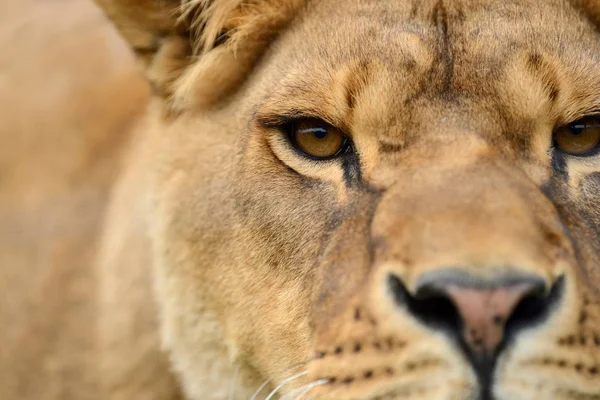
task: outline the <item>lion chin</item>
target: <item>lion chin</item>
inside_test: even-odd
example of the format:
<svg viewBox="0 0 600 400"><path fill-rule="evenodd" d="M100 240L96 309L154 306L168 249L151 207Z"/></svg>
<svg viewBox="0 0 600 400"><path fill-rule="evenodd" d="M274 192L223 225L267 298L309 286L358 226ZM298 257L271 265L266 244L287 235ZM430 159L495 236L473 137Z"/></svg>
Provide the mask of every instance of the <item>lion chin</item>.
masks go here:
<svg viewBox="0 0 600 400"><path fill-rule="evenodd" d="M600 400L600 0L95 0L68 0L55 3L10 0L0 24L0 38L6 42L0 61L0 136L0 238L0 399L260 400Z"/></svg>

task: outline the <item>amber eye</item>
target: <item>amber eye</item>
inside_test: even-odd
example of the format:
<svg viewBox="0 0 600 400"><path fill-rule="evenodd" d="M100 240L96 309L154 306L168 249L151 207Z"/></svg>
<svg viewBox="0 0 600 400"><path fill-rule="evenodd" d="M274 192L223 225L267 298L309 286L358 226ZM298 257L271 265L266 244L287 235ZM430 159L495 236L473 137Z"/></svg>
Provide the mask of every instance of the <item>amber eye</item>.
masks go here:
<svg viewBox="0 0 600 400"><path fill-rule="evenodd" d="M344 134L338 129L322 121L315 119L304 119L295 122L288 127L290 138L294 146L299 150L309 156L318 159L328 159L336 156L342 153L347 147L347 140Z"/></svg>
<svg viewBox="0 0 600 400"><path fill-rule="evenodd" d="M556 148L567 154L578 156L583 156L590 155L596 150L600 148L600 116L589 116L581 119L575 122L557 129L554 134L554 140Z"/></svg>

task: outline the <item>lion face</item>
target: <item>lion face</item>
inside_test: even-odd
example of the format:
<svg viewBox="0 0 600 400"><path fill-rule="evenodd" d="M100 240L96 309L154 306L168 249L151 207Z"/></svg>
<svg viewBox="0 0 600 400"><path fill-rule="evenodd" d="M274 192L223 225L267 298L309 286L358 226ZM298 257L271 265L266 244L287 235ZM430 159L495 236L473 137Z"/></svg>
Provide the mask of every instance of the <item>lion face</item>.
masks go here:
<svg viewBox="0 0 600 400"><path fill-rule="evenodd" d="M193 64L177 65L179 80L159 81L179 113L159 121L146 144L152 176L151 233L164 342L190 398L225 398L232 383L239 398L388 399L600 399L600 116L600 38L593 23L595 2L543 1L321 1L308 4L257 1L253 9L231 7L225 16L218 14L219 1L202 3L187 15L219 20L226 33ZM269 24L260 18L261 7L276 16ZM239 50L238 62L226 63L233 45ZM217 100L202 100L207 91Z"/></svg>

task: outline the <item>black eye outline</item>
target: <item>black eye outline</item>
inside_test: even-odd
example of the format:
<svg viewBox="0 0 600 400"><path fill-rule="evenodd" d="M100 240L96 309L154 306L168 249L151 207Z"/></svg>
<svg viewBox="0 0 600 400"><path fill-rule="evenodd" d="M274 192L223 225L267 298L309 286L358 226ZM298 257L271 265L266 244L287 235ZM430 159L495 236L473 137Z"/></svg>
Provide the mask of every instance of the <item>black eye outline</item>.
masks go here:
<svg viewBox="0 0 600 400"><path fill-rule="evenodd" d="M316 161L330 161L354 152L354 148L352 142L347 134L342 130L318 118L312 118L309 117L305 118L299 118L287 121L280 126L280 130L284 133L291 147L301 156L308 159ZM296 129L298 124L307 121L314 121L315 125L321 125L325 128L330 127L341 132L343 136L343 140L338 151L331 156L321 157L310 154L304 151L298 144L296 138Z"/></svg>
<svg viewBox="0 0 600 400"><path fill-rule="evenodd" d="M586 120L595 119L599 128L600 128L600 114L591 114L593 115L588 115L568 124L560 126L553 131L552 140L552 144L555 151L561 154L566 155L571 157L586 158L595 156L600 154L600 139L595 146L588 151L581 153L574 153L563 150L559 145L556 139L556 135L559 130L566 128L572 131L582 131L586 126Z"/></svg>

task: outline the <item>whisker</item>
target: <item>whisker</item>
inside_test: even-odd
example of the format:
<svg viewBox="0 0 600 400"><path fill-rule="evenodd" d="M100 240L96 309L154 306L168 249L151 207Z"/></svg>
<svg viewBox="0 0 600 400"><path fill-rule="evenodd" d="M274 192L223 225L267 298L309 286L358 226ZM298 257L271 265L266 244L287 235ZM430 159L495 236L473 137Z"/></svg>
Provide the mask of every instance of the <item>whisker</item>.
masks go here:
<svg viewBox="0 0 600 400"><path fill-rule="evenodd" d="M251 400L256 400L260 394L271 381L273 379L269 378L259 386L250 399ZM294 364L288 368L288 369L283 372L284 375L289 373L295 369L301 366L303 366L310 362L314 360L314 356L313 358L308 359L305 361Z"/></svg>
<svg viewBox="0 0 600 400"><path fill-rule="evenodd" d="M314 383L311 387L306 389L306 392L302 393L298 398L297 400L302 400L302 398L312 390L318 386L320 386L325 385L329 383L329 380L327 379L322 379L319 381ZM309 397L308 400L311 400L312 398L313 397Z"/></svg>
<svg viewBox="0 0 600 400"><path fill-rule="evenodd" d="M294 389L279 399L282 400L290 400L295 396L304 392L305 388L306 385L301 386L301 387Z"/></svg>
<svg viewBox="0 0 600 400"><path fill-rule="evenodd" d="M266 400L271 400L276 393L284 386L288 383L292 381L302 377L308 374L308 371L304 371L300 373L286 379L285 379L278 385L273 390L265 399Z"/></svg>
<svg viewBox="0 0 600 400"><path fill-rule="evenodd" d="M322 379L307 384L295 389L291 391L279 400L291 400L295 397L296 400L299 400L306 394L315 387L323 385L330 381L326 379Z"/></svg>
<svg viewBox="0 0 600 400"><path fill-rule="evenodd" d="M300 400L313 389L316 387L324 385L329 383L330 381L326 379L321 379L321 380L313 382L310 386L311 387L307 387L305 391L298 396L296 400Z"/></svg>
<svg viewBox="0 0 600 400"><path fill-rule="evenodd" d="M230 387L229 396L229 400L234 400L236 392L238 376L240 368L240 365L238 364L235 369L234 372L231 383Z"/></svg>
<svg viewBox="0 0 600 400"><path fill-rule="evenodd" d="M271 381L272 380L268 379L263 383L262 383L252 396L250 399L251 400L256 400L258 396L263 390Z"/></svg>

